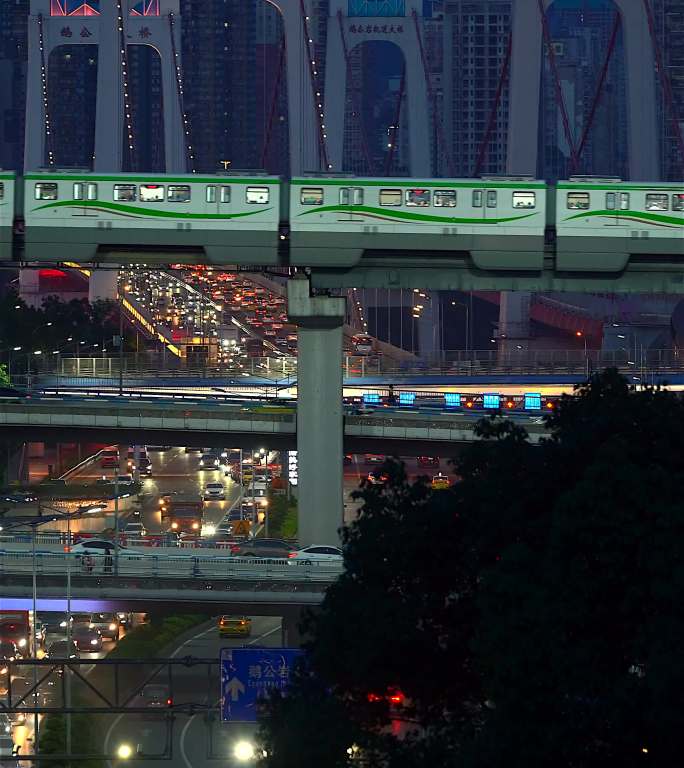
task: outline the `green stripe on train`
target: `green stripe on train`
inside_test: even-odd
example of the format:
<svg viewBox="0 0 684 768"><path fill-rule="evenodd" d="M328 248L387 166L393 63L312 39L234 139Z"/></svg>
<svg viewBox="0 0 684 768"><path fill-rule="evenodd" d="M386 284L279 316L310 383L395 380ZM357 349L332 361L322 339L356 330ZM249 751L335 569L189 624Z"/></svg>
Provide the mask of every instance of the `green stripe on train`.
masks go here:
<svg viewBox="0 0 684 768"><path fill-rule="evenodd" d="M644 223L666 224L680 226L684 226L684 217L677 217L651 213L626 210L600 210L596 211L585 211L566 218L562 221L566 222L583 218L604 216L612 218L616 218L635 219Z"/></svg>
<svg viewBox="0 0 684 768"><path fill-rule="evenodd" d="M181 219L224 220L251 216L260 213L265 213L272 210L272 207L247 212L228 214L218 214L188 213L180 211L165 211L115 203L92 200L68 200L66 201L52 202L33 209L32 213L50 208L73 207L88 207L122 215L132 214L143 217Z"/></svg>
<svg viewBox="0 0 684 768"><path fill-rule="evenodd" d="M431 222L455 225L460 224L499 224L522 220L539 214L537 213L530 213L518 216L499 218L466 218L413 213L402 211L397 211L367 206L352 206L337 205L320 207L297 214L301 217L309 214L331 212L366 215L391 220L401 220L430 223Z"/></svg>
<svg viewBox="0 0 684 768"><path fill-rule="evenodd" d="M369 180L350 177L340 179L320 178L314 177L310 178L293 178L290 184L299 186L312 187L330 186L359 188L368 187L384 187L389 189L406 188L415 188L419 185L426 188L443 188L450 189L461 188L482 190L489 189L507 189L534 190L539 189L543 190L548 187L545 183L516 182L512 181L493 181L489 182L484 180L462 181L451 181L416 179L402 179L389 177L381 180Z"/></svg>

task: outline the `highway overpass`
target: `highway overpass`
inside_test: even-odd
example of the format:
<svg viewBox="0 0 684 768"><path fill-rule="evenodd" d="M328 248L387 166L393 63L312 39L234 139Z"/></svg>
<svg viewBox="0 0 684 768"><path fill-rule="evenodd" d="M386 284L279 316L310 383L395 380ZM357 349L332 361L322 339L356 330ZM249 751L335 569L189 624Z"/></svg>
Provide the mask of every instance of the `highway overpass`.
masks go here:
<svg viewBox="0 0 684 768"><path fill-rule="evenodd" d="M255 402L199 401L157 398L129 400L115 396L85 397L55 395L0 403L0 434L25 440L86 441L198 446L219 448L234 444L246 447L266 447L276 450L295 450L297 446L296 404L291 402L281 406L270 401ZM344 410L344 446L347 453L380 453L390 455L452 455L459 452L463 445L475 439L474 427L487 413L431 408L388 407L358 416L351 407ZM526 428L533 443L547 433L539 412L507 415Z"/></svg>

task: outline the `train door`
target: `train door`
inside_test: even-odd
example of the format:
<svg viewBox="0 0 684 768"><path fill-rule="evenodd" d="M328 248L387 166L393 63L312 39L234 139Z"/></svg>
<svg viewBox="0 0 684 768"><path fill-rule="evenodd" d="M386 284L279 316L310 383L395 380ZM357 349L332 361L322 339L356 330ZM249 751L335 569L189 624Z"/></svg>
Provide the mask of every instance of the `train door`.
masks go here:
<svg viewBox="0 0 684 768"><path fill-rule="evenodd" d="M354 214L354 206L359 206L364 204L364 190L360 187L342 187L339 191L339 203L343 208L342 216L343 220L362 220L362 218Z"/></svg>
<svg viewBox="0 0 684 768"><path fill-rule="evenodd" d="M626 212L630 210L631 202L631 196L629 192L612 191L605 193L605 210L609 212L605 219L608 226L627 226L629 222L626 217Z"/></svg>
<svg viewBox="0 0 684 768"><path fill-rule="evenodd" d="M92 206L92 201L98 200L98 183L78 181L73 183L72 192L73 201L83 201L83 205L71 206L72 215L81 217L85 216L97 218L99 215L96 207Z"/></svg>
<svg viewBox="0 0 684 768"><path fill-rule="evenodd" d="M231 186L226 184L212 184L205 187L205 212L211 214L226 213L230 207L232 193Z"/></svg>
<svg viewBox="0 0 684 768"><path fill-rule="evenodd" d="M481 214L482 219L495 218L498 216L499 195L499 189L474 189L472 192L472 206L475 210L475 214L474 218L476 218Z"/></svg>

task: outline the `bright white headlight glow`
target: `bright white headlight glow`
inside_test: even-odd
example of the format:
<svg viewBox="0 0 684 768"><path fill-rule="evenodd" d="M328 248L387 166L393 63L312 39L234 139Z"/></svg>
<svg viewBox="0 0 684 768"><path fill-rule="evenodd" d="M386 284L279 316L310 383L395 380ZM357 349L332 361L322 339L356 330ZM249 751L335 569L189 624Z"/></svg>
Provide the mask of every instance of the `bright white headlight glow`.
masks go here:
<svg viewBox="0 0 684 768"><path fill-rule="evenodd" d="M255 758L255 747L250 741L242 740L236 743L233 750L235 758L240 761L246 762Z"/></svg>

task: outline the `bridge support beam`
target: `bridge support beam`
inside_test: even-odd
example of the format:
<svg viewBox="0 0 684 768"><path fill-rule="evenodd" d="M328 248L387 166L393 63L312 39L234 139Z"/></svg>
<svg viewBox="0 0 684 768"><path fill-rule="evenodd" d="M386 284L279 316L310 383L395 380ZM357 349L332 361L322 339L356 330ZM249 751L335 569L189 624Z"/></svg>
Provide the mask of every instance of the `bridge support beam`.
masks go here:
<svg viewBox="0 0 684 768"><path fill-rule="evenodd" d="M288 282L288 312L290 320L298 325L297 438L298 462L298 540L302 546L318 543L336 543L339 537L338 530L343 523L343 481L342 344L342 330L345 314L345 301L344 297L311 296L309 280L295 277Z"/></svg>
<svg viewBox="0 0 684 768"><path fill-rule="evenodd" d="M108 268L106 269L92 269L89 280L89 301L91 304L99 300L117 300L117 288L118 270Z"/></svg>

